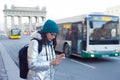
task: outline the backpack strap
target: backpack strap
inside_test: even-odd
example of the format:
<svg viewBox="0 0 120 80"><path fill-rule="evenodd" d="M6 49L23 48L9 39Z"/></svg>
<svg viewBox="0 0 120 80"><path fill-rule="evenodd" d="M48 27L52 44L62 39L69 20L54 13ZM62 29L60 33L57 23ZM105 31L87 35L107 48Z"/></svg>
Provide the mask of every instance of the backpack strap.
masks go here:
<svg viewBox="0 0 120 80"><path fill-rule="evenodd" d="M42 49L42 44L41 44L39 39L35 38L30 39L33 40L37 40L38 44L38 53L40 53Z"/></svg>

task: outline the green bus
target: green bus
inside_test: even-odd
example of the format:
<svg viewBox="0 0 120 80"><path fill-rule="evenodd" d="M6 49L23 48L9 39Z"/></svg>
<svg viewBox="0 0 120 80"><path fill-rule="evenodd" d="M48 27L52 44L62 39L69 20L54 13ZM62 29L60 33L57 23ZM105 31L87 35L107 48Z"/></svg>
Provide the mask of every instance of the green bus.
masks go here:
<svg viewBox="0 0 120 80"><path fill-rule="evenodd" d="M83 58L95 58L108 57L112 56L113 57L120 56L120 40L119 17L117 16L105 14L99 13L91 13L93 14L88 14L71 17L57 20L56 21L60 28L60 32L58 36L57 37L57 45L55 50L57 51L64 52L67 57L69 57L71 55L75 55L79 56Z"/></svg>

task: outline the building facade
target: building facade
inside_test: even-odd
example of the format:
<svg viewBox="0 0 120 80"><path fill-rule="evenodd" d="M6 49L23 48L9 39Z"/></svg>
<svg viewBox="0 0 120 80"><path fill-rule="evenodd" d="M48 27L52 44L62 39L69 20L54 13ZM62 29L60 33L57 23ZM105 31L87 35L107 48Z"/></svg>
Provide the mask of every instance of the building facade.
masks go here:
<svg viewBox="0 0 120 80"><path fill-rule="evenodd" d="M36 26L38 26L38 24L42 24L45 20L46 18L46 14L47 10L46 12L46 7L42 7L41 10L38 6L36 7L17 7L13 5L10 7L12 8L8 8L7 5L4 5L4 11L3 9L4 17L5 21L4 19L4 25L7 32L11 29L17 28L21 29L22 32L27 32L25 31L34 32L32 31L36 30ZM24 24L23 25L24 21L22 21L23 16L24 17L27 17L29 21L27 22L29 23ZM11 19L11 23L10 27L12 28L8 29L8 17L12 18ZM16 26L15 21L15 17L19 18L18 19L18 23ZM34 17L35 18L35 22L33 24L32 18Z"/></svg>

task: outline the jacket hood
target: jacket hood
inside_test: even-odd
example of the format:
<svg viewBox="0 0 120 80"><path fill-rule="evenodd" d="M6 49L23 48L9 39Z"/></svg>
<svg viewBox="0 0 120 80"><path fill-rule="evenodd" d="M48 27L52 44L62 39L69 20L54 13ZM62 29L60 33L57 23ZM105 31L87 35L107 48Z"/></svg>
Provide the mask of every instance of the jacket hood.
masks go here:
<svg viewBox="0 0 120 80"><path fill-rule="evenodd" d="M40 40L42 39L40 32L39 34L38 31L36 31L32 33L30 37L32 38L36 38Z"/></svg>

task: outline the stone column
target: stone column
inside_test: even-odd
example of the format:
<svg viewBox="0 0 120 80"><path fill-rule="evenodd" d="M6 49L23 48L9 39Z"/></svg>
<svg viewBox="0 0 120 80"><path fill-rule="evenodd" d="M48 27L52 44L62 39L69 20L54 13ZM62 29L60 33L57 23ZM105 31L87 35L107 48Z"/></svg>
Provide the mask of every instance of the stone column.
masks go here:
<svg viewBox="0 0 120 80"><path fill-rule="evenodd" d="M22 22L21 17L22 16L18 16L19 28L19 30L20 28L23 33L23 31Z"/></svg>
<svg viewBox="0 0 120 80"><path fill-rule="evenodd" d="M39 23L39 16L35 17L36 19L36 23Z"/></svg>
<svg viewBox="0 0 120 80"><path fill-rule="evenodd" d="M5 21L4 26L5 24L5 29L7 29L7 16L4 16Z"/></svg>
<svg viewBox="0 0 120 80"><path fill-rule="evenodd" d="M42 19L42 24L45 20L45 17L41 17Z"/></svg>
<svg viewBox="0 0 120 80"><path fill-rule="evenodd" d="M34 17L36 18L35 26L35 30L37 30L37 28L39 25L37 24L41 23L39 21L39 16Z"/></svg>
<svg viewBox="0 0 120 80"><path fill-rule="evenodd" d="M11 28L14 28L14 18L15 17L11 16Z"/></svg>
<svg viewBox="0 0 120 80"><path fill-rule="evenodd" d="M32 18L33 17L29 16L29 29L30 33L32 29Z"/></svg>
<svg viewBox="0 0 120 80"><path fill-rule="evenodd" d="M8 37L9 32L7 31L9 31L7 27L7 16L4 16L4 19L5 23L4 21L5 31Z"/></svg>

